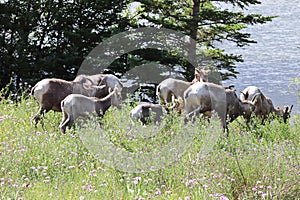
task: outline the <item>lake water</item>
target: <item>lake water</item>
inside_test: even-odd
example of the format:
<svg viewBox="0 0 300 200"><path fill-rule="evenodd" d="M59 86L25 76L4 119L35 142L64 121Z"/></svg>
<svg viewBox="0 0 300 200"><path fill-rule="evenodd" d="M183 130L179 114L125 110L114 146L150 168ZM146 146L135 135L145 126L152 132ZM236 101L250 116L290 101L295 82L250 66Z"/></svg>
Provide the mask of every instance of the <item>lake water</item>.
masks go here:
<svg viewBox="0 0 300 200"><path fill-rule="evenodd" d="M275 106L294 105L294 111L300 114L298 100L295 94L293 94L289 88L292 79L297 77L300 78L300 0L262 0L262 4L254 6L248 9L247 13L259 13L265 15L275 15L279 17L272 20L274 21L261 25L256 25L248 28L244 31L251 33L253 39L258 42L242 49L231 45L224 47L230 52L237 53L243 55L244 63L237 63L237 70L239 73L237 79L228 80L223 82L223 85L234 84L238 93L249 85L255 85L262 89L263 92L272 99Z"/></svg>

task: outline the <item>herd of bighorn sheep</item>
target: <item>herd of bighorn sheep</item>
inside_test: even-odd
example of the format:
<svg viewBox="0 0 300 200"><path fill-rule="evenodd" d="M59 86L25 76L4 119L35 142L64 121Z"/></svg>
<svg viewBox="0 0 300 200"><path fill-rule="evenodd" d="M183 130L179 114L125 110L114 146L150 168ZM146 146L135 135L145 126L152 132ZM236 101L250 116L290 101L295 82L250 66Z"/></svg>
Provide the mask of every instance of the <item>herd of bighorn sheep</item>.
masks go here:
<svg viewBox="0 0 300 200"><path fill-rule="evenodd" d="M132 121L139 121L144 125L150 122L158 123L162 120L163 116L169 114L172 110L184 115L184 121L186 122L195 116L203 115L209 117L215 112L219 118L224 129L227 130L227 124L235 119L239 116L243 116L249 123L252 113L263 121L271 114L281 117L286 124L292 110L293 104L291 107L275 108L270 98L264 95L260 89L254 86L249 86L242 91L239 98L234 91L230 88L208 82L208 72L201 69L196 69L194 81L188 82L171 78L167 78L158 85L156 91L160 104L140 104L131 110L130 114ZM86 116L93 113L102 117L111 106L115 106L119 108L122 102L121 94L123 86L119 79L115 76L110 74L98 74L90 76L84 75L79 75L72 81L67 81L60 79L44 79L40 81L32 88L31 93L40 105L40 109L33 119L36 125L41 117L50 110L62 112L62 120L59 126L61 132L65 133L67 127L70 127L78 117Z"/></svg>

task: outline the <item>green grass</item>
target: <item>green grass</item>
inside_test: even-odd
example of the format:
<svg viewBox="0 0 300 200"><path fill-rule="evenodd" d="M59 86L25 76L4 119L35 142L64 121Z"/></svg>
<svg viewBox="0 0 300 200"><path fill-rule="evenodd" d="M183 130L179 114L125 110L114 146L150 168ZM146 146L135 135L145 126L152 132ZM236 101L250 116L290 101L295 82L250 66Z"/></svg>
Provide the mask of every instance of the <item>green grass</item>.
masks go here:
<svg viewBox="0 0 300 200"><path fill-rule="evenodd" d="M178 149L183 151L181 157L172 158L172 163L161 163L162 168L154 171L136 172L130 173L121 171L112 167L99 158L87 144L81 140L83 137L97 142L93 129L94 122L80 122L87 125L82 130L78 126L68 131L64 135L60 133L58 128L61 118L61 114L50 111L43 120L44 126L40 124L36 127L31 123L31 118L37 113L38 105L34 100L24 95L17 104L5 99L0 100L0 199L131 199L277 199L300 199L300 138L300 116L294 116L292 124L286 125L275 120L265 125L254 124L249 127L245 126L241 118L229 125L230 132L228 138L222 132L219 138L209 138L213 135L219 133L218 122L213 119L211 123L205 122L198 122L194 125L183 125L182 118L175 115L169 118L160 126L151 125L144 127L138 125L134 126L130 123L129 116L130 106L125 104L121 110L113 109L106 114L101 131L104 136L117 147L131 153L149 153L161 150L175 138L188 133L192 142L183 143L178 145ZM137 168L142 167L147 162L142 159L135 164ZM137 131L143 131L145 137L149 131L150 137L143 138ZM205 149L210 143L212 149L204 155ZM118 158L117 154L111 154L106 154ZM125 158L120 158L119 162L123 163Z"/></svg>

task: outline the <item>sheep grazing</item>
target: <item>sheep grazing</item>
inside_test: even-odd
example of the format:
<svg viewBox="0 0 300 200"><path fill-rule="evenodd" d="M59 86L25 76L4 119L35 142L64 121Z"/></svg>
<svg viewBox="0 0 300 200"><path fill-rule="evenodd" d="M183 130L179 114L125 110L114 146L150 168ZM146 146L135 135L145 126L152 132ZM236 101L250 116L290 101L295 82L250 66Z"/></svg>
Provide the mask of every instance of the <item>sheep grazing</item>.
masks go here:
<svg viewBox="0 0 300 200"><path fill-rule="evenodd" d="M244 117L247 123L250 121L251 116L255 109L255 105L250 101L247 100L241 101L236 94L232 89L225 89L227 106L227 114L228 122L230 122L234 121L237 117L242 116Z"/></svg>
<svg viewBox="0 0 300 200"><path fill-rule="evenodd" d="M258 87L254 86L249 86L243 90L240 95L240 99L243 101L244 100L251 100L253 99L255 95L262 93L260 89Z"/></svg>
<svg viewBox="0 0 300 200"><path fill-rule="evenodd" d="M97 74L93 75L79 75L72 81L76 82L85 83L91 85L105 85L109 88L114 89L116 86L120 92L122 91L123 87L123 86L119 79L115 76L111 74Z"/></svg>
<svg viewBox="0 0 300 200"><path fill-rule="evenodd" d="M70 127L78 117L83 116L94 113L101 117L105 114L105 112L109 109L111 105L118 107L120 107L120 105L122 101L121 93L119 92L118 88L116 88L105 97L101 99L100 99L96 97L89 97L79 94L71 94L66 97L61 103L61 109L63 114L61 123L60 123L59 127L62 133L65 133L67 127Z"/></svg>
<svg viewBox="0 0 300 200"><path fill-rule="evenodd" d="M230 89L226 89L222 86L211 83L197 82L189 87L184 93L184 102L185 122L192 116L202 113L207 116L211 116L212 111L215 111L221 121L223 128L227 130L227 124L226 119L228 114L229 121L232 121L239 116L244 115L247 119L254 109L253 104L247 101L243 102L238 99L234 91Z"/></svg>
<svg viewBox="0 0 300 200"><path fill-rule="evenodd" d="M162 104L163 105L167 103L171 103L172 101L172 97L173 95L176 99L180 98L183 99L183 94L186 89L191 85L197 82L207 82L208 80L208 76L206 71L200 69L196 69L195 72L195 77L193 81L192 82L188 82L181 80L170 78L166 79L160 83L157 87L156 93L159 99L161 105Z"/></svg>
<svg viewBox="0 0 300 200"><path fill-rule="evenodd" d="M140 121L142 124L143 125L147 124L149 122L159 123L162 119L163 115L168 114L168 109L163 106L159 104L150 104L146 103L148 104L141 104L132 109L130 113L131 119L134 121Z"/></svg>
<svg viewBox="0 0 300 200"><path fill-rule="evenodd" d="M245 99L251 101L255 106L254 114L259 118L262 119L262 123L264 123L265 119L272 113L279 117L283 118L284 123L287 123L287 121L290 116L293 106L293 104L290 108L289 106L285 106L284 108L280 108L280 107L275 108L271 99L263 94L261 90L257 87L253 86L249 86L243 90L240 96L241 99Z"/></svg>
<svg viewBox="0 0 300 200"><path fill-rule="evenodd" d="M75 82L71 81L64 81L66 80L51 78L53 79L44 79L40 81L32 88L31 93L35 98L39 102L40 108L38 112L33 119L36 125L41 118L41 116L51 110L61 112L61 101L70 94L74 93L81 94L88 96L95 96L100 98L104 97L108 94L108 90L105 85L101 86L93 86Z"/></svg>

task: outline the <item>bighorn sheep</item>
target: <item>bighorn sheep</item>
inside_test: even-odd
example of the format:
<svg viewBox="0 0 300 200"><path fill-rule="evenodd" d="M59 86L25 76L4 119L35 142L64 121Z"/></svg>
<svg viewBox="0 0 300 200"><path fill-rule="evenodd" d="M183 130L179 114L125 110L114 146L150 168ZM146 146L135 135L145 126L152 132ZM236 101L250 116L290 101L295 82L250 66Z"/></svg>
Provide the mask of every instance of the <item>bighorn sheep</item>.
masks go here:
<svg viewBox="0 0 300 200"><path fill-rule="evenodd" d="M286 123L289 117L293 107L293 104L291 107L287 106L283 107L285 108L281 108L279 107L275 108L272 101L269 97L265 96L259 88L255 86L249 86L243 90L240 96L240 99L245 99L251 101L255 105L255 109L254 112L257 117L262 119L263 124L265 122L264 121L268 116L269 115L273 113L278 116L282 118L283 118L284 123Z"/></svg>
<svg viewBox="0 0 300 200"><path fill-rule="evenodd" d="M183 99L183 94L186 89L191 85L197 82L207 82L208 80L207 76L208 76L206 71L201 69L196 69L195 72L195 77L193 81L192 82L188 82L181 80L170 78L166 79L160 83L157 87L156 93L159 99L161 105L162 104L163 105L167 103L171 103L172 99L172 95L173 96L178 99L179 98Z"/></svg>
<svg viewBox="0 0 300 200"><path fill-rule="evenodd" d="M156 123L160 122L163 115L168 113L168 109L167 109L163 106L159 104L150 104L146 103L148 104L140 104L131 110L130 115L132 120L137 121L139 120L143 125L147 124L148 122L152 122Z"/></svg>
<svg viewBox="0 0 300 200"><path fill-rule="evenodd" d="M251 101L254 97L255 96L258 94L262 93L260 89L258 87L254 86L249 86L243 90L240 95L240 98L243 102L243 100L247 100Z"/></svg>
<svg viewBox="0 0 300 200"><path fill-rule="evenodd" d="M105 85L109 88L114 89L116 86L121 93L121 90L122 92L123 86L119 79L115 76L111 74L97 74L93 75L79 75L72 81L77 82L84 83L92 85Z"/></svg>
<svg viewBox="0 0 300 200"><path fill-rule="evenodd" d="M118 89L117 87L105 97L101 99L100 99L96 97L89 97L79 94L71 94L66 97L61 103L61 109L63 114L61 123L60 123L59 127L62 133L65 133L67 127L70 127L77 118L81 116L85 116L88 114L96 113L99 117L102 117L109 108L112 105L117 107L121 107L120 106L122 99L121 94Z"/></svg>
<svg viewBox="0 0 300 200"><path fill-rule="evenodd" d="M223 128L227 130L227 126L226 119L228 114L229 121L232 121L239 116L242 115L247 119L250 117L251 113L254 109L254 105L250 102L247 101L243 102L238 99L234 91L230 89L226 89L222 86L211 83L197 82L189 87L184 93L184 104L185 106L184 110L185 114L185 121L193 115L202 113L205 115L210 117L212 111L215 111L221 121Z"/></svg>
<svg viewBox="0 0 300 200"><path fill-rule="evenodd" d="M41 116L51 110L61 112L61 102L64 98L70 94L75 93L82 94L88 96L95 96L100 98L104 97L108 94L108 90L105 85L101 86L96 86L88 85L71 81L64 81L66 80L51 78L53 79L44 79L40 81L32 88L31 93L35 98L39 102L40 108L38 112L33 119L36 125L41 118Z"/></svg>

